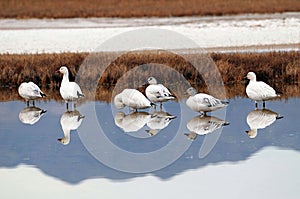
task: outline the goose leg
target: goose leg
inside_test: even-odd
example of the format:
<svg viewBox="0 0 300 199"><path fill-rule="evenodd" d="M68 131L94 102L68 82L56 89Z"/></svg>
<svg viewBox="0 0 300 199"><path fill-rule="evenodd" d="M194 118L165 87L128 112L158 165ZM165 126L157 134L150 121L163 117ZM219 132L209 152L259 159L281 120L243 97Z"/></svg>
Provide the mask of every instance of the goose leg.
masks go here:
<svg viewBox="0 0 300 199"><path fill-rule="evenodd" d="M66 101L66 108L68 111L69 106L68 108L68 101Z"/></svg>
<svg viewBox="0 0 300 199"><path fill-rule="evenodd" d="M26 101L27 107L29 107L29 101Z"/></svg>
<svg viewBox="0 0 300 199"><path fill-rule="evenodd" d="M265 108L265 101L263 101L263 108Z"/></svg>
<svg viewBox="0 0 300 199"><path fill-rule="evenodd" d="M255 108L257 109L258 108L258 104L256 100L255 102Z"/></svg>
<svg viewBox="0 0 300 199"><path fill-rule="evenodd" d="M74 109L76 109L76 102L74 102Z"/></svg>
<svg viewBox="0 0 300 199"><path fill-rule="evenodd" d="M33 106L35 106L35 101L33 99Z"/></svg>

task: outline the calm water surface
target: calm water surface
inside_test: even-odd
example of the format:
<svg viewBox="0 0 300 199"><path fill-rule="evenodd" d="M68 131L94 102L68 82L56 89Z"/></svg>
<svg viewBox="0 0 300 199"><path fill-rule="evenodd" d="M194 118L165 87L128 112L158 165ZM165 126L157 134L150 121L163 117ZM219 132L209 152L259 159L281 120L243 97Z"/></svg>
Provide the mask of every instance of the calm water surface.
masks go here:
<svg viewBox="0 0 300 199"><path fill-rule="evenodd" d="M0 103L0 172L1 178L0 183L3 190L0 194L1 198L18 198L25 194L32 198L44 198L82 196L109 198L124 197L139 198L168 197L179 198L186 197L239 198L263 197L268 198L298 198L300 194L299 188L300 182L300 131L299 114L300 99L292 97L267 103L267 110L254 110L254 102L246 98L232 98L226 110L226 118L223 111L209 114L214 116L201 117L187 108L184 101L165 103L162 109L148 109L135 113L128 109L116 110L112 104L100 101L83 103L75 111L67 112L63 103L51 100L36 102L36 108L26 108L24 101L9 101ZM42 110L48 110L41 117L37 117ZM222 126L224 119L227 125ZM254 128L258 129L256 135Z"/></svg>

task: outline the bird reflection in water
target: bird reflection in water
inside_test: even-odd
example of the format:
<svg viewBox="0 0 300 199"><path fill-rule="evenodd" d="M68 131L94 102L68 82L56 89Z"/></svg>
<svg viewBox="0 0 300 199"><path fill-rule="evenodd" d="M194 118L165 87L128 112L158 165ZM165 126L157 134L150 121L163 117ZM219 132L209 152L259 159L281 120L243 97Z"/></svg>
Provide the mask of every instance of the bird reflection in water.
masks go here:
<svg viewBox="0 0 300 199"><path fill-rule="evenodd" d="M115 116L114 118L115 124L119 127L125 132L135 132L139 130L144 127L147 122L151 119L151 115L149 113L145 112L131 112L130 114L126 115L126 114L122 112L118 112Z"/></svg>
<svg viewBox="0 0 300 199"><path fill-rule="evenodd" d="M199 115L201 116L197 116L192 119L187 123L187 127L190 132L185 134L189 139L194 140L196 139L198 135L205 135L211 133L215 131L223 126L229 125L229 123L223 120L213 116Z"/></svg>
<svg viewBox="0 0 300 199"><path fill-rule="evenodd" d="M263 129L269 126L274 123L277 119L280 119L284 117L282 116L281 116L277 113L268 109L257 109L255 110L254 110L247 115L247 124L248 124L250 128L251 129L246 131L246 132L250 139L251 138L255 138L257 135L257 130L259 129Z"/></svg>
<svg viewBox="0 0 300 199"><path fill-rule="evenodd" d="M82 122L85 116L81 115L79 111L75 110L76 111L67 111L61 116L61 120L60 121L62 129L64 133L64 137L57 140L60 142L65 145L69 144L70 140L70 131L78 129Z"/></svg>
<svg viewBox="0 0 300 199"><path fill-rule="evenodd" d="M146 130L149 135L152 136L156 135L159 131L165 128L169 125L172 120L176 118L176 116L175 116L163 111L154 111L152 114L151 119L147 122L147 126L151 129L147 130Z"/></svg>
<svg viewBox="0 0 300 199"><path fill-rule="evenodd" d="M37 107L33 106L29 107L25 107L19 114L19 119L22 123L27 124L33 125L34 124L39 121L43 114L47 112L46 110L43 110Z"/></svg>

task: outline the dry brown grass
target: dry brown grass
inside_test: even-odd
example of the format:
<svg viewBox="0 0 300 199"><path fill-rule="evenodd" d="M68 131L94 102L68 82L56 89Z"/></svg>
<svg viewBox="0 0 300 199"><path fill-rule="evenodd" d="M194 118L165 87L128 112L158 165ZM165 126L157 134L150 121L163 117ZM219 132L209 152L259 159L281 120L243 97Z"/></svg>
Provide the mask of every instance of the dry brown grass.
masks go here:
<svg viewBox="0 0 300 199"><path fill-rule="evenodd" d="M207 84L214 84L217 88L214 92L219 93L218 89L223 87L209 70L203 70L201 74L192 66L196 63L204 68L213 64L207 58L200 54L191 54L184 58L176 54L164 51L144 51L142 52L134 52L123 54L108 65L104 70L100 67L110 60L116 54L112 53L99 53L90 55L87 60L88 53L37 54L11 55L8 54L0 55L0 86L9 88L14 90L15 95L1 95L0 101L4 101L18 99L16 89L19 84L24 81L33 81L45 90L51 99L60 100L59 91L61 76L55 72L60 65L68 65L74 75L76 75L80 67L89 66L89 69L84 71L84 77L77 78L88 99L96 99L110 102L112 95L112 91L117 92L123 87L140 87L147 78L152 75L158 78L159 81L168 85L171 90L174 91L179 99L183 98L183 92L186 88L186 84L182 84L183 77L200 91L208 92ZM291 52L250 53L232 54L212 54L210 55L217 67L226 86L226 96L231 98L237 96L245 96L245 86L246 82L243 78L249 71L253 71L257 73L257 78L267 82L276 88L277 91L293 96L300 96L299 86L297 86L300 81L299 69L300 63L300 52ZM289 87L285 86L290 83Z"/></svg>
<svg viewBox="0 0 300 199"><path fill-rule="evenodd" d="M59 0L38 0L0 0L0 18L61 18L84 17L149 17L156 16L160 17L173 16L211 15L222 15L248 13L269 13L291 11L300 11L300 4L299 0L215 0L133 0L129 1L107 0L92 0L88 1L76 0L67 0L63 1Z"/></svg>

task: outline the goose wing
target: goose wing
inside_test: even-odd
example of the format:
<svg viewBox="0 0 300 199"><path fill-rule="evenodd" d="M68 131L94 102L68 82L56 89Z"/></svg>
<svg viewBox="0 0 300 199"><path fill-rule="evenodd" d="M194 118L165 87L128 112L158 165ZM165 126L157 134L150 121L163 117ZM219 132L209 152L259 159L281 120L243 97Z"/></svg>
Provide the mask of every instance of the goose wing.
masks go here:
<svg viewBox="0 0 300 199"><path fill-rule="evenodd" d="M200 94L195 95L194 100L197 104L201 104L206 106L208 107L212 107L216 106L223 103L222 102L222 101L210 95L202 93L198 93Z"/></svg>
<svg viewBox="0 0 300 199"><path fill-rule="evenodd" d="M172 95L168 89L169 88L167 88L163 85L162 84L158 84L158 85L161 89L160 90L160 94L163 96L171 96Z"/></svg>

